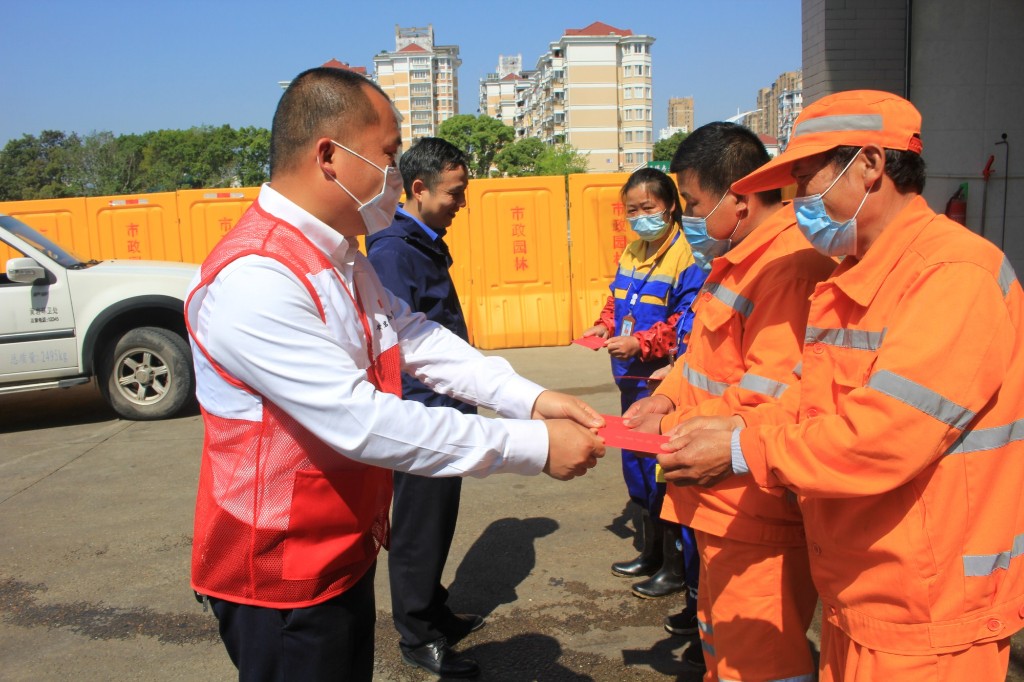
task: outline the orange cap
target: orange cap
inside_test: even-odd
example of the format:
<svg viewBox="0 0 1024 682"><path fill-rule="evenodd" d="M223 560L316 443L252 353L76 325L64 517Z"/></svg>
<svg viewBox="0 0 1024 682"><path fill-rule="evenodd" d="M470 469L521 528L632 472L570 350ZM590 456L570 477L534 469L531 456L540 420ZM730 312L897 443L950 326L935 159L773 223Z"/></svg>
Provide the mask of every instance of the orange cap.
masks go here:
<svg viewBox="0 0 1024 682"><path fill-rule="evenodd" d="M907 150L920 154L922 150L921 131L921 115L909 101L889 92L868 90L851 90L826 96L804 108L794 123L793 131L786 150L763 166L732 184L731 190L739 195L783 187L793 182L791 171L793 164L802 159L842 146L860 147L869 144L877 144L887 149Z"/></svg>

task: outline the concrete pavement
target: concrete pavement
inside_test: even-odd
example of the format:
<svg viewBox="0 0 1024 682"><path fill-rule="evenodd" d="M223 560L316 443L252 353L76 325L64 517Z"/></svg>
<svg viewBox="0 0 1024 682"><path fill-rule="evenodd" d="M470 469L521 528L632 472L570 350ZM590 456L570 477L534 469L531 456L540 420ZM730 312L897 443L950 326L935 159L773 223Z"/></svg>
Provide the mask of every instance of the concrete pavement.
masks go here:
<svg viewBox="0 0 1024 682"><path fill-rule="evenodd" d="M0 397L0 680L228 680L236 674L217 637L215 620L195 602L188 587L192 515L202 436L201 420L196 414L154 424L119 421L107 410L93 387ZM615 449L597 468L582 479L564 483L544 477L497 476L465 481L460 523L446 573L453 608L487 615L487 626L466 639L459 648L478 658L484 670L481 680L511 681L698 680L701 676L678 661L686 640L668 635L661 627L662 617L681 608L682 596L640 601L629 593L630 582L610 574L609 563L633 556L631 523L624 511L626 496ZM569 347L501 351L521 373L551 388L570 391L606 413L618 412L618 395L610 379L606 353ZM390 622L386 561L380 561L376 579L378 609L376 679L385 682L433 679L427 674L403 665L397 652L397 637ZM1011 680L1023 680L1018 640Z"/></svg>

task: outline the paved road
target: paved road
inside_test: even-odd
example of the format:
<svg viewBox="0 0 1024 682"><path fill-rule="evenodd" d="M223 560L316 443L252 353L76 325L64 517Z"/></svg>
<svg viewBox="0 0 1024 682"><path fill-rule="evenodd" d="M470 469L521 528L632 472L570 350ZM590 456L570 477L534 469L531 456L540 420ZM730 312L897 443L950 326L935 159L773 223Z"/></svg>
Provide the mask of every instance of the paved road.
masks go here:
<svg viewBox="0 0 1024 682"><path fill-rule="evenodd" d="M105 408L93 387L0 398L0 680L229 680L235 673L217 637L214 619L194 601L188 587L191 522L202 435L201 421L195 414L155 424L119 421ZM628 594L629 581L611 575L608 564L632 555L630 524L616 451L611 451L602 465L584 478L563 484L544 477L499 476L465 481L460 525L446 573L456 609L487 614L488 625L465 640L461 648L480 660L486 681L542 681L699 680L699 676L678 661L686 642L661 630L662 617L681 607L681 597L642 601ZM573 347L502 351L522 373L550 387L573 392L604 412L616 412L619 403L604 354ZM392 682L433 679L401 664L390 617L385 561L377 573L377 680ZM1010 680L1024 680L1019 641Z"/></svg>

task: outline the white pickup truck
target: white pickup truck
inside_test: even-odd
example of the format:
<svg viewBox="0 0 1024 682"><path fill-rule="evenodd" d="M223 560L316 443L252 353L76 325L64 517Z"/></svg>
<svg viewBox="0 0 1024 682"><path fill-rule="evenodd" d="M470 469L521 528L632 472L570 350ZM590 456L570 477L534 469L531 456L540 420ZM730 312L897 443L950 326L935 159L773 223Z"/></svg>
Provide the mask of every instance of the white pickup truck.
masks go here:
<svg viewBox="0 0 1024 682"><path fill-rule="evenodd" d="M119 417L135 420L155 420L173 416L194 399L195 383L191 353L184 324L183 307L188 285L199 266L172 262L120 260L84 262L17 219L0 214L0 254L6 258L5 272L0 275L0 394L68 387L95 379L103 395Z"/></svg>

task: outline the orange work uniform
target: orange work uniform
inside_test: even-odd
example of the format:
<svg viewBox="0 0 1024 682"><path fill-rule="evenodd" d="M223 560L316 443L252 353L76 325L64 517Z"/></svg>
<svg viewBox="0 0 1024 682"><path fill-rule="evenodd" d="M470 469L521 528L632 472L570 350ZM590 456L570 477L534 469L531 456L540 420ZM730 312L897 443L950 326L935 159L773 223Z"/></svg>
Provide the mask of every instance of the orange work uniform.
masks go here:
<svg viewBox="0 0 1024 682"><path fill-rule="evenodd" d="M1024 397L1024 293L1005 255L987 241L929 209L919 196L899 213L860 260L848 257L812 297L802 361L797 423L743 429L738 442L756 484L789 487L800 496L814 580L824 607L821 679L858 679L848 653L869 652L873 679L921 679L899 675L908 656L975 655L979 671L1000 663L980 659L1007 649L980 645L1005 640L1024 625Z"/></svg>
<svg viewBox="0 0 1024 682"><path fill-rule="evenodd" d="M805 637L817 600L809 574L802 520L795 499L761 489L748 477L735 477L711 488L669 486L663 518L695 528L701 560L698 612L709 679L775 680L811 678L815 669ZM797 229L792 208L786 205L767 219L724 256L716 259L704 288L694 303L695 318L686 353L656 392L671 399L677 410L662 420L662 433L696 414L726 416L775 402L795 379L792 371L799 361L810 294L835 269L836 262L817 253Z"/></svg>

